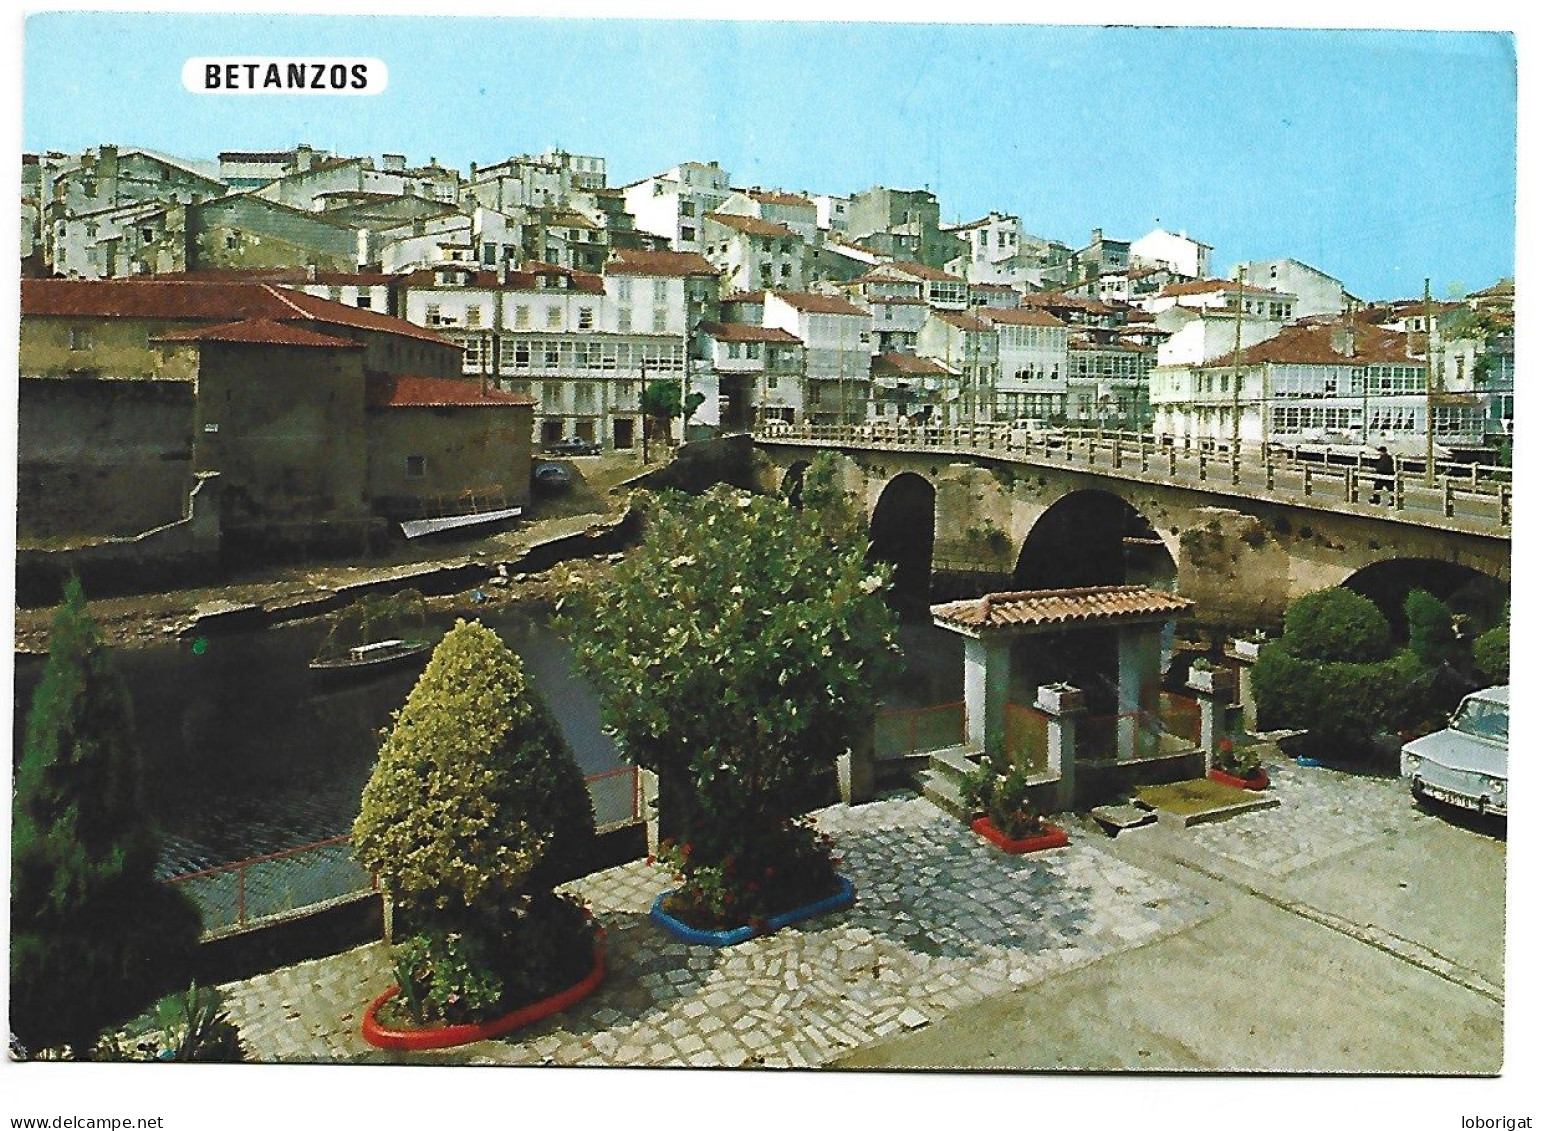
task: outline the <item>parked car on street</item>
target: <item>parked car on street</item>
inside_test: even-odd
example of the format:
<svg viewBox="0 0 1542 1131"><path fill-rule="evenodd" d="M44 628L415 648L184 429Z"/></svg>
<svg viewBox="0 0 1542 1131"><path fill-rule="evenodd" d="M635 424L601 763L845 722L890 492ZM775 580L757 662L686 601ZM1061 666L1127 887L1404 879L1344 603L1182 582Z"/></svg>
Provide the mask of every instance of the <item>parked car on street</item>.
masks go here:
<svg viewBox="0 0 1542 1131"><path fill-rule="evenodd" d="M556 441L546 445L545 451L549 454L571 456L579 456L598 455L601 451L601 445L597 442L573 438Z"/></svg>
<svg viewBox="0 0 1542 1131"><path fill-rule="evenodd" d="M1404 744L1401 755L1401 773L1416 798L1429 798L1483 813L1507 816L1508 743L1508 685L1480 690L1466 696L1453 715L1448 728Z"/></svg>
<svg viewBox="0 0 1542 1131"><path fill-rule="evenodd" d="M554 493L565 490L572 484L572 472L560 463L544 462L536 465L532 473L533 484L540 491Z"/></svg>

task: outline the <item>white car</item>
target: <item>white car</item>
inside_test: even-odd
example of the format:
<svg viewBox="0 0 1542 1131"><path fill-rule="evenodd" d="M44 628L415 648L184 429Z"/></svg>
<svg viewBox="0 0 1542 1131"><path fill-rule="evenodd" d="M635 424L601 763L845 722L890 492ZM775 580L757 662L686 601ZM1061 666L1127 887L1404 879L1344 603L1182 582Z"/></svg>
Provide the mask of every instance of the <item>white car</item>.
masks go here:
<svg viewBox="0 0 1542 1131"><path fill-rule="evenodd" d="M1485 813L1507 816L1508 743L1508 685L1476 691L1464 698L1451 718L1449 727L1403 745L1401 756L1401 772L1416 798L1426 797Z"/></svg>

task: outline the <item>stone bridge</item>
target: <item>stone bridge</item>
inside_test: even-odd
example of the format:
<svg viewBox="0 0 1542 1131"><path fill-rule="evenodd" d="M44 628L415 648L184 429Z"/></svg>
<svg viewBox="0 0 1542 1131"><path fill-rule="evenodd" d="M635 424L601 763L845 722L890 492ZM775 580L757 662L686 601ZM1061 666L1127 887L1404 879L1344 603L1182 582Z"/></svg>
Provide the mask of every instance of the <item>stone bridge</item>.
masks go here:
<svg viewBox="0 0 1542 1131"><path fill-rule="evenodd" d="M1450 465L1400 467L1388 478L1366 465L1327 463L1277 449L1242 448L1236 453L1139 436L1083 433L1033 437L1001 427L907 430L808 425L771 427L754 435L761 485L774 490L793 490L813 456L823 449L837 452L841 486L859 502L872 533L875 553L896 563L901 585L936 574L970 573L998 588L1042 588L1134 582L1169 585L1196 602L1196 620L1219 627L1276 623L1291 599L1321 588L1396 575L1444 596L1481 576L1492 593L1508 588L1510 577L1510 484L1508 470Z"/></svg>

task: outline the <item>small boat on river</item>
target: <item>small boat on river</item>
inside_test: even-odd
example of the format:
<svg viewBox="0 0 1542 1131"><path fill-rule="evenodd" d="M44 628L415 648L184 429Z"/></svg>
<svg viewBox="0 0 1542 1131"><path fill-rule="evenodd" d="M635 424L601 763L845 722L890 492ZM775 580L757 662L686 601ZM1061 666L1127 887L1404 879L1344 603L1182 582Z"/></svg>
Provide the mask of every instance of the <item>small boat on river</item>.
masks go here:
<svg viewBox="0 0 1542 1131"><path fill-rule="evenodd" d="M409 588L391 596L366 596L334 615L327 637L308 667L313 674L330 682L338 682L348 679L366 679L378 674L403 667L429 651L432 646L424 622L424 602L421 594Z"/></svg>

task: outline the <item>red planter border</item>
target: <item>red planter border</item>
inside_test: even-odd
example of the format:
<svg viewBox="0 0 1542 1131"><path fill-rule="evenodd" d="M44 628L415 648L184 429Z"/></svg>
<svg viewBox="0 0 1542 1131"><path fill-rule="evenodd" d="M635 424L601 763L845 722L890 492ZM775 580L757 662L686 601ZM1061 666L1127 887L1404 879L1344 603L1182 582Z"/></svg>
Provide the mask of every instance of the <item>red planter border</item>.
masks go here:
<svg viewBox="0 0 1542 1131"><path fill-rule="evenodd" d="M1207 773L1210 779L1232 787L1256 791L1261 791L1267 789L1270 783L1267 773L1261 766L1254 774L1246 778L1239 777L1218 769L1212 769Z"/></svg>
<svg viewBox="0 0 1542 1131"><path fill-rule="evenodd" d="M1022 854L1069 845L1069 837L1065 831L1047 822L1041 822L1045 831L1038 835L1019 839L1008 838L991 823L989 817L983 816L971 821L970 828L1009 854Z"/></svg>
<svg viewBox="0 0 1542 1131"><path fill-rule="evenodd" d="M603 937L597 937L594 946L594 964L590 973L577 983L549 997L530 1003L502 1016L485 1022L407 1030L389 1029L377 1022L377 1010L400 991L395 984L376 998L366 1010L361 1028L364 1039L373 1046L386 1049L415 1051L453 1047L502 1036L516 1029L530 1025L571 1006L591 994L603 980L605 972Z"/></svg>

